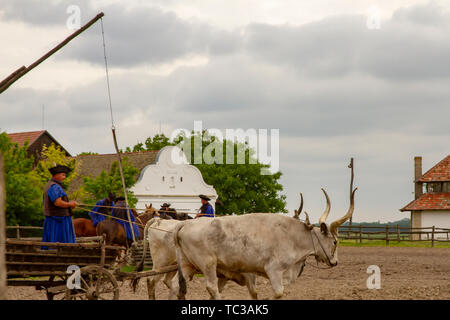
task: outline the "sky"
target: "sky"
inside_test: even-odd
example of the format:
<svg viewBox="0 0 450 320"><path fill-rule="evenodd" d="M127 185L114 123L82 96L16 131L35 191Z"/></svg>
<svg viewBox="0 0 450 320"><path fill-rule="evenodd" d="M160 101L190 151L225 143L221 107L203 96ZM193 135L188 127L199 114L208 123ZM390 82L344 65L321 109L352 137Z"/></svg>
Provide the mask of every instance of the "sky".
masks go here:
<svg viewBox="0 0 450 320"><path fill-rule="evenodd" d="M73 32L69 27L76 17L70 8L79 8L81 26L102 11L114 121L120 149L131 146L161 132L169 136L178 128L193 129L195 121L202 121L203 129L279 129L279 170L289 213L299 206L299 192L304 193L304 208L316 223L325 207L325 200L320 188L326 188L331 200L330 222L346 213L349 204L350 158L354 157L356 195L353 222L394 221L410 216L398 211L413 199L413 157L423 156L423 173L450 153L450 2L409 0L302 1L298 0L145 0L112 1L0 0L0 79L4 78L23 65L28 66ZM105 71L101 24L98 22L0 95L0 131L16 132L46 129L73 155L83 152L114 153Z"/></svg>

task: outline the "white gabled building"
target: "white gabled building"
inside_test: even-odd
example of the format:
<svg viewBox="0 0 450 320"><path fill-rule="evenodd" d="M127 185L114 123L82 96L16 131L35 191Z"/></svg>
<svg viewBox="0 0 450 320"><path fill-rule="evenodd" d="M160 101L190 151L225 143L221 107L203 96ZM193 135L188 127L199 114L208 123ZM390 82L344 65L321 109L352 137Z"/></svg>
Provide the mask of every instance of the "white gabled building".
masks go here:
<svg viewBox="0 0 450 320"><path fill-rule="evenodd" d="M170 203L172 208L174 208L178 211L183 211L195 215L201 206L200 198L197 195L203 194L211 198L211 204L215 211L215 202L218 197L216 190L212 186L205 183L201 173L195 166L189 164L182 150L175 146L166 146L160 150L156 157L155 162L144 167L137 182L134 187L130 189L139 201L136 205L136 209L145 209L145 205L152 204L155 209L159 209L162 204L166 202Z"/></svg>

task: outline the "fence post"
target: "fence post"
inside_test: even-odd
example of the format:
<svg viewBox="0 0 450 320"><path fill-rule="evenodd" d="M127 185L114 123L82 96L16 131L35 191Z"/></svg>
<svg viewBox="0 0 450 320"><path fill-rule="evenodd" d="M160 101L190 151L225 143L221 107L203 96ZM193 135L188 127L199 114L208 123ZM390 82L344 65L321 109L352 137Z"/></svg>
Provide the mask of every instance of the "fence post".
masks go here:
<svg viewBox="0 0 450 320"><path fill-rule="evenodd" d="M20 239L20 226L18 225L16 225L16 238L19 239Z"/></svg>
<svg viewBox="0 0 450 320"><path fill-rule="evenodd" d="M432 244L432 247L434 247L434 239L435 227L433 224L432 229L432 242L431 240Z"/></svg>
<svg viewBox="0 0 450 320"><path fill-rule="evenodd" d="M5 201L5 195L6 191L5 186L4 176L3 157L0 151L0 300L6 300L7 296L7 281L6 258L6 230Z"/></svg>
<svg viewBox="0 0 450 320"><path fill-rule="evenodd" d="M397 241L400 242L400 233L399 226L397 223Z"/></svg>
<svg viewBox="0 0 450 320"><path fill-rule="evenodd" d="M387 223L386 225L386 246L390 245L389 244L389 227Z"/></svg>
<svg viewBox="0 0 450 320"><path fill-rule="evenodd" d="M359 227L360 237L359 236L360 240L359 238L361 244L362 242L362 226L360 223Z"/></svg>

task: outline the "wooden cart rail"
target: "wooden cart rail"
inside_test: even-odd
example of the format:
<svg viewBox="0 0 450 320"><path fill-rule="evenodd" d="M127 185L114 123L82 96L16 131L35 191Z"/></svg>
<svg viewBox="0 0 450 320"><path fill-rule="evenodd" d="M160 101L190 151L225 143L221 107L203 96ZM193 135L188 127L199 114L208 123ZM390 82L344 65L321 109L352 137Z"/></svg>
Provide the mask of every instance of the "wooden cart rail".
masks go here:
<svg viewBox="0 0 450 320"><path fill-rule="evenodd" d="M8 285L15 286L34 286L38 289L45 289L49 300L55 297L69 299L99 299L110 298L117 299L119 294L119 288L116 280L109 269L115 265L120 250L126 248L116 246L106 245L103 237L80 238L78 243L53 243L38 241L11 239L6 239L6 261ZM68 288L70 274L68 266L77 266L80 274L76 277L82 281L81 288Z"/></svg>

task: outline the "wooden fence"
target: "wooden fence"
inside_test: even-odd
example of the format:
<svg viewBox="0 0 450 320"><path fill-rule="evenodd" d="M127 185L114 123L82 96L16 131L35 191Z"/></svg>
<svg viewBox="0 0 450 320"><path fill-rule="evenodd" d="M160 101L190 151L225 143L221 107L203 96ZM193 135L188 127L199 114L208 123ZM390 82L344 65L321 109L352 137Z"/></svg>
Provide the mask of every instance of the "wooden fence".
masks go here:
<svg viewBox="0 0 450 320"><path fill-rule="evenodd" d="M390 241L430 241L432 247L434 247L435 242L450 242L450 229L440 228L434 226L430 227L416 228L404 227L388 225L382 226L356 225L348 225L339 227L339 239L353 239L360 243L364 240L372 240L385 241L388 246Z"/></svg>
<svg viewBox="0 0 450 320"><path fill-rule="evenodd" d="M348 225L339 227L339 239L352 240L361 243L365 240L372 240L385 241L388 246L390 241L430 241L432 247L434 247L435 242L450 242L450 229L440 228L434 226L421 228L400 227L399 225L393 226L386 225L382 226L356 225ZM23 235L23 231L34 232L42 231L43 227L29 226L6 226L8 237L20 239L37 240L41 240L41 237L32 238ZM139 252L136 252L136 256L142 255L142 244L139 244Z"/></svg>

